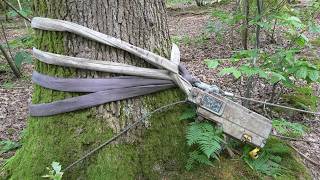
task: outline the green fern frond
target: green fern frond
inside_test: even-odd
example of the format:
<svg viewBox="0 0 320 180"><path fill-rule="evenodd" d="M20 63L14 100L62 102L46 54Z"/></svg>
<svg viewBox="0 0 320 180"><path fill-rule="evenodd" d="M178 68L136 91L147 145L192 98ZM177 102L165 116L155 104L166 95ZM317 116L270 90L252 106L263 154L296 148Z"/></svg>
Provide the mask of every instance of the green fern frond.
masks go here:
<svg viewBox="0 0 320 180"><path fill-rule="evenodd" d="M278 133L283 134L281 135L293 136L297 137L298 136L302 136L305 132L307 129L307 127L303 125L302 124L289 122L283 119L276 119L272 121L272 124L275 129Z"/></svg>
<svg viewBox="0 0 320 180"><path fill-rule="evenodd" d="M197 151L194 151L190 153L189 154L189 158L186 165L186 168L188 171L192 169L194 164L195 163L204 164L212 166L213 165L211 161L202 153L196 150Z"/></svg>
<svg viewBox="0 0 320 180"><path fill-rule="evenodd" d="M270 153L266 151L263 151L259 156L257 159L252 159L249 155L250 148L249 146L245 146L244 149L244 154L243 158L246 163L247 163L249 167L263 174L270 176L279 176L285 171L284 167L280 165L280 163L282 159L281 157Z"/></svg>
<svg viewBox="0 0 320 180"><path fill-rule="evenodd" d="M194 106L188 108L180 115L179 120L187 120L195 118L197 115L195 107L192 107Z"/></svg>
<svg viewBox="0 0 320 180"><path fill-rule="evenodd" d="M290 147L283 142L278 140L275 138L269 138L269 143L267 143L265 147L262 149L266 152L271 153L269 154L280 155L286 155L290 154L292 150L291 149Z"/></svg>
<svg viewBox="0 0 320 180"><path fill-rule="evenodd" d="M187 130L187 136L186 134L187 139L187 143L189 146L197 144L199 148L208 158L212 157L217 159L218 155L222 148L220 143L223 143L223 139L221 137L221 130L215 127L208 123L199 123L193 122L195 123L190 123L190 125Z"/></svg>

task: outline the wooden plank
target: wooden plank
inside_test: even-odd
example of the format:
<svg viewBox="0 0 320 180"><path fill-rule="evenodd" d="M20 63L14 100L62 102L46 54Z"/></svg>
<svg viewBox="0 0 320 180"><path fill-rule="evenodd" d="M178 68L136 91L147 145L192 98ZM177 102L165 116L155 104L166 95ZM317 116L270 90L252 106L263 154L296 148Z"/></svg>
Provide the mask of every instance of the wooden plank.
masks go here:
<svg viewBox="0 0 320 180"><path fill-rule="evenodd" d="M43 62L50 64L58 65L62 66L69 67L84 69L99 71L112 73L116 73L136 76L140 76L149 77L153 78L160 79L172 80L171 76L169 76L169 71L165 70L138 67L125 64L106 61L102 61L83 58L72 57L46 52L33 48L34 57Z"/></svg>
<svg viewBox="0 0 320 180"><path fill-rule="evenodd" d="M180 51L177 45L173 43L172 44L172 48L171 53L170 60L177 65L181 64L180 63Z"/></svg>
<svg viewBox="0 0 320 180"><path fill-rule="evenodd" d="M101 43L107 45L124 50L133 54L158 67L160 67L170 71L174 73L178 73L178 65L170 61L169 60L149 51L143 49L130 44L126 42L108 35L101 33L80 25L71 22L60 20L40 17L36 17L32 19L31 24L32 28L43 29L41 30L58 31L63 31L73 33L87 38Z"/></svg>
<svg viewBox="0 0 320 180"><path fill-rule="evenodd" d="M209 94L197 88L193 88L190 93L189 100L199 105L198 112L203 117L218 123L222 125L224 132L238 139L242 140L245 134L251 137L251 141L248 143L261 147L263 147L271 131L272 127L271 121L263 116L252 111L218 94ZM213 112L209 108L204 106L203 98L205 95L210 96L220 102L223 102L225 106L221 106L222 112L220 116Z"/></svg>

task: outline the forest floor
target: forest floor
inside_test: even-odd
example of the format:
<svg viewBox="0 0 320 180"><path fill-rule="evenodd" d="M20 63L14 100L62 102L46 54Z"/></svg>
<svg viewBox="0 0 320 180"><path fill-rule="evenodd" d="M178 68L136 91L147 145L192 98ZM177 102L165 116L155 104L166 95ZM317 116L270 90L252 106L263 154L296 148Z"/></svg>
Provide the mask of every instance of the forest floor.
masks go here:
<svg viewBox="0 0 320 180"><path fill-rule="evenodd" d="M212 35L207 36L205 30L208 23L211 18L211 8L199 8L179 7L169 10L168 21L172 40L179 43L182 63L186 65L190 72L201 80L208 83L219 85L222 89L239 95L243 95L245 90L245 84L243 80L235 80L231 77L221 77L217 75L217 70L208 69L204 62L205 59L220 58L229 58L237 50L242 49L240 36L231 31L227 31L223 36L223 40L218 42L216 38ZM18 142L23 134L23 129L25 128L28 115L28 105L31 101L32 88L31 75L34 66L30 64L23 64L22 69L23 77L19 79L15 78L8 68L4 59L0 55L0 141L11 141ZM318 117L307 117L300 114L291 114L292 121L298 121L305 124L311 128L302 138L307 140L320 142L320 122ZM298 141L291 144L308 157L316 162L320 162L320 148L319 144L314 144ZM6 36L9 41L28 35L28 31L23 26L23 22L15 20L4 25L11 28L6 30ZM252 90L254 98L264 100L269 98L272 90L272 86L258 79L256 84ZM303 161L312 173L314 179L320 179L320 168L302 158ZM2 154L0 150L0 164L13 155L14 151ZM262 38L262 47L266 48L270 47L268 41ZM320 96L320 85L314 84L316 95ZM25 47L14 47L11 52L14 53ZM0 44L6 43L2 34L1 36ZM256 110L257 104L251 104L251 108ZM224 66L229 66L228 62L224 62ZM265 113L261 110L257 111L261 113ZM23 50L31 51L31 49L25 49ZM14 27L19 25L19 28ZM222 7L226 9L229 7Z"/></svg>

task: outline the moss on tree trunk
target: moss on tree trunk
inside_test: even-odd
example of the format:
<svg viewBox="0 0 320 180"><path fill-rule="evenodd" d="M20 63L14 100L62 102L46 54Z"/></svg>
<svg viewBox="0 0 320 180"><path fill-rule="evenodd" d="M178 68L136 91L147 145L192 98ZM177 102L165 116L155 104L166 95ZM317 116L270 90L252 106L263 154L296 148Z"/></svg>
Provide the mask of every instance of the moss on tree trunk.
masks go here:
<svg viewBox="0 0 320 180"><path fill-rule="evenodd" d="M104 148L75 166L64 174L63 179L194 179L231 178L245 176L254 180L260 176L251 170L240 161L232 161L222 158L221 162L215 168L203 169L193 172L186 172L184 166L188 157L184 132L186 123L179 121L178 116L185 106L179 105L164 112L156 114L149 119L142 125L131 131L108 147ZM41 175L47 174L46 169L53 161L58 161L65 167L79 158L92 149L96 147L128 125L134 122L140 117L158 107L184 98L184 94L177 89L173 89L150 95L107 104L84 110L47 117L30 117L23 139L23 146L7 164L5 168L7 178L16 179L41 179ZM50 0L34 0L35 16L47 17L68 20L116 37L135 45L152 51L167 57L170 47L170 42L164 4L163 0L106 0L102 1L94 0L73 1L69 0L56 1ZM47 51L73 56L125 63L145 67L152 67L140 59L121 50L102 45L69 33L51 32L36 30L37 48ZM60 67L36 62L36 70L42 73L60 77L106 77L113 76L112 74ZM44 103L79 95L75 93L67 93L45 89L35 84L32 99L33 103Z"/></svg>

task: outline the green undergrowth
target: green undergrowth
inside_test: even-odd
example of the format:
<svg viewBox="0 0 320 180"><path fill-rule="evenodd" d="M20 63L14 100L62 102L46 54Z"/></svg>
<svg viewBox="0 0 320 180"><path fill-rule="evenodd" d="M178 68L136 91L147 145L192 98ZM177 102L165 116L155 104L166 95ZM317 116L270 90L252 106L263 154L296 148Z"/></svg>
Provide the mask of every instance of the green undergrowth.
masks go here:
<svg viewBox="0 0 320 180"><path fill-rule="evenodd" d="M275 119L273 120L272 121L272 125L277 132L282 135L292 137L301 137L305 134L304 133L308 131L309 129L308 127L304 125L299 123L295 123L287 121L284 119Z"/></svg>
<svg viewBox="0 0 320 180"><path fill-rule="evenodd" d="M293 92L289 94L285 94L284 97L285 100L290 104L297 108L308 110L316 110L319 98L320 97L315 96L313 90L311 86L304 86L306 87L301 87L295 88Z"/></svg>
<svg viewBox="0 0 320 180"><path fill-rule="evenodd" d="M251 168L239 155L234 158L230 158L224 151L219 158L219 160L215 160L211 166L203 165L199 165L190 171L185 171L184 174L185 179L202 179L233 180L233 179L238 180L272 179L278 180L297 179L312 179L309 172L298 157L298 156L293 149L286 145L286 143L282 141L275 138L270 138L267 143L264 149L270 153L281 158L281 162L278 164L282 167L277 176L268 176L257 171L257 170Z"/></svg>
<svg viewBox="0 0 320 180"><path fill-rule="evenodd" d="M187 144L189 145L189 158L186 164L186 169L190 171L190 179L200 176L204 179L209 179L213 177L216 179L310 179L310 175L308 171L304 166L292 148L285 142L272 137L269 138L264 148L259 151L257 159L253 159L248 153L255 148L234 139L230 139L226 141L221 140L221 134L219 128L209 121L195 121L196 115L194 106L190 106L181 113L179 120L189 122L186 133ZM291 135L293 134L297 136L303 134L305 130L302 125L288 122L284 120L275 120L274 128L284 135ZM242 154L231 158L229 157L225 148L228 147Z"/></svg>

